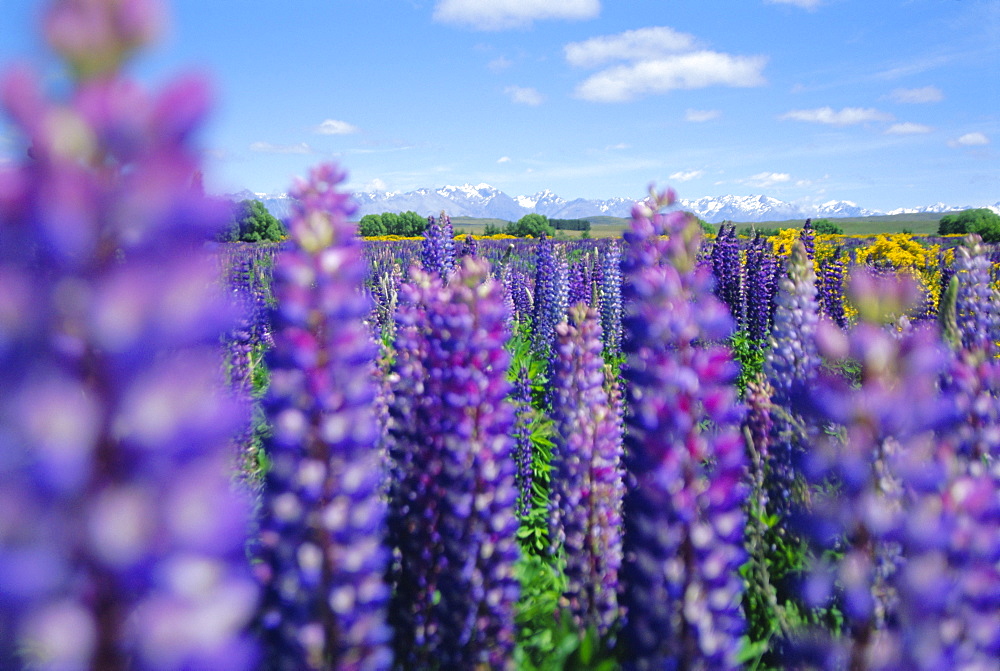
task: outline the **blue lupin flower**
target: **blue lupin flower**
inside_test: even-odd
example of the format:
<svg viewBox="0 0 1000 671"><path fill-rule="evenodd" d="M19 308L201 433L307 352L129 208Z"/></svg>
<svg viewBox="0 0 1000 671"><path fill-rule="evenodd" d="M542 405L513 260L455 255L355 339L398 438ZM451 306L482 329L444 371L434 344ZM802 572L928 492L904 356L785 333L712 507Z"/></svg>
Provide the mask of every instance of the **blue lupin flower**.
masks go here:
<svg viewBox="0 0 1000 671"><path fill-rule="evenodd" d="M452 224L448 215L442 212L439 220L435 220L434 216L428 217L428 225L425 231L421 251L421 259L423 267L426 271L436 273L446 279L455 267L455 259L454 236Z"/></svg>
<svg viewBox="0 0 1000 671"><path fill-rule="evenodd" d="M385 613L389 593L383 579L389 557L383 546L387 516L382 498L382 458L376 447L380 432L375 412L374 346L364 322L372 308L362 288L367 270L350 216L349 194L335 190L345 176L330 164L314 168L309 183L299 182L292 193L297 202L290 225L292 248L280 253L275 274L275 347L267 356L272 378L265 404L274 433L265 443L271 463L265 482L261 529L261 577L265 589L258 622L266 648L266 665L274 669L389 669L392 659Z"/></svg>
<svg viewBox="0 0 1000 671"><path fill-rule="evenodd" d="M617 357L621 351L622 326L621 277L621 247L616 243L612 243L603 252L600 259L601 269L600 283L598 289L601 325L604 342L604 350L610 357Z"/></svg>
<svg viewBox="0 0 1000 671"><path fill-rule="evenodd" d="M745 286L745 329L749 338L754 342L763 343L769 335L775 306L774 300L776 289L776 276L777 262L772 252L768 248L766 240L757 233L747 252Z"/></svg>
<svg viewBox="0 0 1000 671"><path fill-rule="evenodd" d="M390 489L390 540L399 558L391 571L394 589L391 609L398 663L403 668L508 669L514 644L513 611L519 588L512 569L518 553L514 507L517 496L513 450L514 412L507 399L510 356L503 347L510 337L500 284L488 278L488 264L468 257L446 285L439 277L413 269L410 284L403 284L398 321L396 376L389 441L395 479Z"/></svg>
<svg viewBox="0 0 1000 671"><path fill-rule="evenodd" d="M568 294L565 269L565 260L557 259L552 241L543 234L536 246L535 285L532 323L533 333L533 347L536 354L544 361L550 360L555 338L555 326L563 319L567 308Z"/></svg>
<svg viewBox="0 0 1000 671"><path fill-rule="evenodd" d="M623 502L624 531L621 603L627 615L618 645L625 669L699 668L737 669L737 651L745 625L740 606L742 582L738 572L745 554L742 548L745 452L738 430L742 412L732 385L737 371L726 347L706 344L725 340L734 325L725 305L713 297L711 271L697 263L701 231L694 218L684 213L654 214L656 209L673 201L671 193L634 208L631 230L625 232L627 250L623 264L624 340L627 405L625 444L628 488Z"/></svg>
<svg viewBox="0 0 1000 671"><path fill-rule="evenodd" d="M601 334L596 312L579 303L569 310L571 321L557 325L557 353L553 367L553 414L557 433L552 458L551 497L556 538L562 545L566 563L567 588L564 595L577 625L583 630L592 627L605 635L617 619L618 572L621 564L621 501L623 490L620 461L622 448L617 414L604 387L604 361L601 355Z"/></svg>

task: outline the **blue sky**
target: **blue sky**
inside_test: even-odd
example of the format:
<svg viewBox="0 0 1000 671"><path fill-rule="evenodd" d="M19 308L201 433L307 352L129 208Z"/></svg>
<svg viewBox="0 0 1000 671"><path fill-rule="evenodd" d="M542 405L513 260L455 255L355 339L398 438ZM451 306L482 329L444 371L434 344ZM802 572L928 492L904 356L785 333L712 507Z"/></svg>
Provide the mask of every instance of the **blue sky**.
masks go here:
<svg viewBox="0 0 1000 671"><path fill-rule="evenodd" d="M942 202L959 206L1000 202L1000 2L993 0L706 0L695 2L632 0L178 0L169 4L170 25L163 38L134 64L133 74L153 87L191 70L205 73L216 94L216 110L201 139L206 152L206 180L210 190L280 192L317 162L335 159L348 170L353 188L397 191L485 181L514 196L549 189L567 198L640 197L650 182L673 186L682 197L760 194L809 204L842 199L880 210ZM0 0L0 67L25 58L52 73L53 65L36 38L40 2ZM0 154L16 151L11 128L0 125Z"/></svg>

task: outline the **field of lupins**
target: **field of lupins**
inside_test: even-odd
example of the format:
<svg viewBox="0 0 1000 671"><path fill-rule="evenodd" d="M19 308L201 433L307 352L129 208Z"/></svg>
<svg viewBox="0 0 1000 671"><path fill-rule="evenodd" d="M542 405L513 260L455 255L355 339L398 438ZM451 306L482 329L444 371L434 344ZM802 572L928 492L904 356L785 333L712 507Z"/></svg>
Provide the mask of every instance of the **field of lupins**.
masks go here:
<svg viewBox="0 0 1000 671"><path fill-rule="evenodd" d="M277 247L206 244L226 215L191 184L200 162L192 140L208 107L204 87L185 79L152 96L125 78L121 65L155 30L157 8L145 0L54 0L46 17L46 37L68 64L75 86L65 99L48 99L36 75L17 69L0 80L0 100L31 146L28 157L0 171L0 668L69 670L532 669L999 669L1000 652L1000 304L997 251L974 238L929 242L898 235L860 241L790 230L773 239L740 239L725 225L712 240L663 192L636 206L630 229L618 241L455 240L447 216L434 219L422 241L360 241L340 169L325 164L297 184L289 240Z"/></svg>

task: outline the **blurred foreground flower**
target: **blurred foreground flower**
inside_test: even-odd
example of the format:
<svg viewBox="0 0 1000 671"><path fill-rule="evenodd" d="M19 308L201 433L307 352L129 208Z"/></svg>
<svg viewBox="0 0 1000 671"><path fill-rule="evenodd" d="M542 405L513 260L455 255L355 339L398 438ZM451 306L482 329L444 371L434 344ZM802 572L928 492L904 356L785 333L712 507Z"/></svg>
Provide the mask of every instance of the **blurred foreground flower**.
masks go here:
<svg viewBox="0 0 1000 671"><path fill-rule="evenodd" d="M734 669L745 624L740 605L743 583L738 571L746 556L742 546L745 517L741 507L747 493L743 480L747 457L738 428L743 410L734 397L736 368L725 345L716 345L730 335L733 325L726 305L713 296L711 272L696 262L702 231L694 219L683 212L658 213L659 208L672 203L671 193L637 206L626 239L623 274L625 376L627 399L625 450L628 487L624 499L624 548L622 605L627 617L618 643L625 669Z"/></svg>
<svg viewBox="0 0 1000 671"><path fill-rule="evenodd" d="M46 17L46 32L77 78L68 102L48 102L36 77L22 69L7 74L0 85L3 106L30 144L29 158L0 172L0 413L0 667L46 669L249 669L253 664L253 647L243 632L258 594L243 556L248 506L231 488L229 444L241 415L224 391L218 339L236 323L206 244L224 222L225 213L190 187L200 161L190 142L207 108L207 93L199 81L179 81L152 97L118 73L126 57L156 29L157 4L143 0L66 0L53 3Z"/></svg>

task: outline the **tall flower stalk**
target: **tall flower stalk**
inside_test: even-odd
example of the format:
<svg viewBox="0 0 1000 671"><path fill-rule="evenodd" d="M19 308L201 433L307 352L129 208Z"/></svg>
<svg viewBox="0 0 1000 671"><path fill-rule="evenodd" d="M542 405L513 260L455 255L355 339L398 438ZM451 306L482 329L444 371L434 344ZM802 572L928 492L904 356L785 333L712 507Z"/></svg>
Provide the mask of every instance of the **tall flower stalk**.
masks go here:
<svg viewBox="0 0 1000 671"><path fill-rule="evenodd" d="M552 498L554 526L565 556L567 584L565 595L576 624L583 630L592 628L605 635L617 620L618 612L616 591L621 560L621 499L623 491L621 467L621 437L616 408L611 403L604 387L604 363L601 353L601 331L596 311L580 303L570 309L570 320L557 325L557 353L554 363L553 413L556 426L556 438L552 461Z"/></svg>
<svg viewBox="0 0 1000 671"><path fill-rule="evenodd" d="M622 323L621 278L621 247L617 244L612 242L600 256L600 281L597 288L603 341L606 358L617 358L621 353Z"/></svg>
<svg viewBox="0 0 1000 671"><path fill-rule="evenodd" d="M47 100L38 77L22 69L7 74L0 83L1 103L29 146L27 159L0 168L0 422L0 667L50 669L244 669L254 666L253 646L243 632L257 594L244 557L248 503L230 487L230 441L239 424L240 411L225 390L218 340L236 324L214 261L204 247L224 223L225 214L190 186L200 162L192 140L208 108L206 87L194 80L178 81L151 96L123 75L122 66L159 29L159 5L144 0L71 2L52 2L45 16L46 34L73 74L71 95L65 102Z"/></svg>
<svg viewBox="0 0 1000 671"><path fill-rule="evenodd" d="M552 241L543 234L536 247L534 304L532 316L533 348L538 357L544 361L550 361L556 336L554 327L563 320L568 306L567 268L564 260L557 257Z"/></svg>
<svg viewBox="0 0 1000 671"><path fill-rule="evenodd" d="M428 218L428 223L421 249L421 259L424 270L437 274L446 279L456 265L455 252L454 233L450 219L446 213L442 212L438 221L432 216Z"/></svg>
<svg viewBox="0 0 1000 671"><path fill-rule="evenodd" d="M670 192L636 207L626 241L623 275L625 376L627 399L625 450L628 488L624 500L624 551L622 604L627 614L619 642L622 660L626 669L736 669L739 644L745 625L740 606L742 583L738 570L746 555L742 549L745 452L738 429L742 413L732 385L737 372L726 346L714 344L726 339L734 325L724 304L713 296L711 270L696 263L702 231L693 218L683 212L657 213L674 199Z"/></svg>
<svg viewBox="0 0 1000 671"><path fill-rule="evenodd" d="M441 278L413 268L410 283L402 285L398 323L396 374L389 445L395 478L390 490L390 540L398 557L391 571L394 591L391 606L398 669L509 669L514 642L513 611L519 589L512 570L518 554L513 433L514 409L507 400L510 354L503 348L510 336L501 284L488 278L488 264L468 256L446 284Z"/></svg>
<svg viewBox="0 0 1000 671"><path fill-rule="evenodd" d="M385 610L389 593L383 581L388 557L383 545L386 512L381 496L382 458L376 447L380 432L375 414L375 348L364 321L371 312L370 300L362 289L367 270L353 226L347 220L353 211L348 194L335 190L345 176L331 165L314 168L309 183L298 182L292 192L296 203L290 226L292 246L278 257L273 288L279 303L274 315L275 347L267 356L272 378L265 406L274 431L266 446L272 464L265 481L261 542L260 572L264 588L259 625L266 648L267 669L386 669L392 664Z"/></svg>

